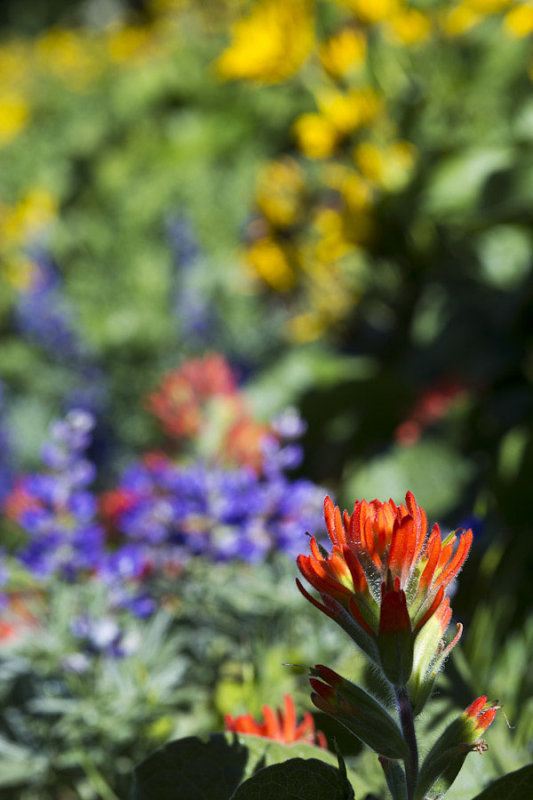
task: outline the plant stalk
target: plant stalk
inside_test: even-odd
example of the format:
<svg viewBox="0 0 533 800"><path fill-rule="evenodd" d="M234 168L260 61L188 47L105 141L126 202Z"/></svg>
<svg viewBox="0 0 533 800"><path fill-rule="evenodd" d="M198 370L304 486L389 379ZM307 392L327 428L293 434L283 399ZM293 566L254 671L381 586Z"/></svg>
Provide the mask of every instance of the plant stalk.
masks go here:
<svg viewBox="0 0 533 800"><path fill-rule="evenodd" d="M408 800L414 800L415 793L418 777L418 749L414 721L413 710L405 687L397 687L395 691L400 721L403 734L409 750L409 756L404 760L405 766L407 789L407 794Z"/></svg>

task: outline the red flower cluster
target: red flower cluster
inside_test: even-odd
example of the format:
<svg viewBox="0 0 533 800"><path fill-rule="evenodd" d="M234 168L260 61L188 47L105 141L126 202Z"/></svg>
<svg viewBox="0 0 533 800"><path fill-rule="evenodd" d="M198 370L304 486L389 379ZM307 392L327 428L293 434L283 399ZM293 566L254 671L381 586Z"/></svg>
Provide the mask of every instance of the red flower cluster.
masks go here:
<svg viewBox="0 0 533 800"><path fill-rule="evenodd" d="M263 456L261 446L264 436L274 434L269 427L255 420L249 413L243 396L239 391L235 377L230 367L221 355L213 354L187 361L181 367L166 374L157 390L147 397L147 407L161 423L166 434L174 440L192 439L200 436L215 422L219 429L214 432L215 448L217 460L241 466L249 466L257 471L261 470Z"/></svg>
<svg viewBox="0 0 533 800"><path fill-rule="evenodd" d="M225 715L225 727L226 731L245 734L250 734L270 739L287 744L291 744L297 741L326 748L327 744L324 734L320 731L315 730L314 720L310 712L305 712L302 722L298 723L297 721L293 699L287 693L284 697L284 711L279 710L275 711L270 707L266 705L262 707L264 720L256 722L251 714L233 717L229 714Z"/></svg>
<svg viewBox="0 0 533 800"><path fill-rule="evenodd" d="M384 660L390 661L392 682L407 682L412 666L412 646L417 635L431 618L439 624L439 639L450 621L451 611L445 591L463 565L472 543L472 531L463 532L459 538L453 533L442 540L439 527L436 523L428 536L426 514L418 505L412 493L408 491L405 503L356 501L352 515L335 507L328 496L325 501L325 522L333 547L329 554L311 538L311 556L299 555L297 562L301 573L320 594L323 602L313 598L297 580L299 589L309 601L352 633L356 641L374 658L376 653L371 641L377 642L382 665L388 674ZM405 654L405 664L393 665L399 651Z"/></svg>
<svg viewBox="0 0 533 800"><path fill-rule="evenodd" d="M403 445L411 445L416 443L425 429L445 416L449 410L454 404L467 396L465 385L456 380L449 378L428 388L421 396L408 418L398 426L395 432L395 439Z"/></svg>
<svg viewBox="0 0 533 800"><path fill-rule="evenodd" d="M228 364L221 355L211 354L204 357L187 361L178 369L169 372L164 376L159 388L148 396L147 401L148 408L161 422L166 433L173 438L190 437L198 434L204 422L205 403L215 396L230 397L237 397L237 386L235 378Z"/></svg>

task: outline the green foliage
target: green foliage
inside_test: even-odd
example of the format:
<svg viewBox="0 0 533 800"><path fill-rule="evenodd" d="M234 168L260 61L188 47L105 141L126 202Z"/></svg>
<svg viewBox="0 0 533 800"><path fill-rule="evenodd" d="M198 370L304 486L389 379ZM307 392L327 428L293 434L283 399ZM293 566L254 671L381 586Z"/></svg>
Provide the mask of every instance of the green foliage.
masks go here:
<svg viewBox="0 0 533 800"><path fill-rule="evenodd" d="M353 800L354 796L353 789L339 770L314 759L307 760L296 758L287 762L261 770L237 789L233 796L233 800L267 800L274 796L282 800Z"/></svg>
<svg viewBox="0 0 533 800"><path fill-rule="evenodd" d="M506 775L496 781L489 787L474 798L474 800L529 800L533 791L533 765L529 765L521 769Z"/></svg>
<svg viewBox="0 0 533 800"><path fill-rule="evenodd" d="M299 782L298 764L303 761L308 771L309 776L320 777L327 782L336 762L334 757L326 751L300 743L286 745L256 736L228 734L213 734L206 740L191 737L173 742L157 751L135 769L132 793L132 800L199 800L207 796L213 800L228 800L232 798L248 797L248 792L262 791L265 784L264 774L268 769L268 779L279 777L273 766L286 762L288 769L284 775L290 776L291 785L297 786ZM254 776L260 776L257 784ZM347 799L349 795L339 795Z"/></svg>

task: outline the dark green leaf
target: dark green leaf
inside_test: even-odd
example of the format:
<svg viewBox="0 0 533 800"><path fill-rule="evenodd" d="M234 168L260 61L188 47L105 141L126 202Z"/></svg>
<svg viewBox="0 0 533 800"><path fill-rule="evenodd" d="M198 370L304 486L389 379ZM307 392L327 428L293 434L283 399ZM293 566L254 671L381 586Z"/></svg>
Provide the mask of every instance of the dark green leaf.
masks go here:
<svg viewBox="0 0 533 800"><path fill-rule="evenodd" d="M132 800L208 800L227 800L243 778L248 758L248 749L237 741L231 743L222 735L211 735L206 742L193 736L173 742L160 749L135 768L132 794Z"/></svg>
<svg viewBox="0 0 533 800"><path fill-rule="evenodd" d="M231 800L287 800L354 800L353 789L339 770L317 759L308 759L294 758L286 762L262 769L238 788L232 797Z"/></svg>
<svg viewBox="0 0 533 800"><path fill-rule="evenodd" d="M250 777L259 769L295 758L327 762L334 767L337 763L336 758L328 751L305 744L284 745L260 736L227 734L213 734L204 740L194 736L172 742L158 750L135 768L132 800L206 800L228 800L238 785Z"/></svg>
<svg viewBox="0 0 533 800"><path fill-rule="evenodd" d="M472 800L530 800L533 796L533 763L506 775L497 780Z"/></svg>

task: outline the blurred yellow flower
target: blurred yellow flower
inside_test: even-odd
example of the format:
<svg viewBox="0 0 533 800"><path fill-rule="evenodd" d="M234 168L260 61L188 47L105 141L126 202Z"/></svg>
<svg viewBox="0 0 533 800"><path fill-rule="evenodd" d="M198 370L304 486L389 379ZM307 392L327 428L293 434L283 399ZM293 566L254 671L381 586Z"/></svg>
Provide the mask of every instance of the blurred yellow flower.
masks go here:
<svg viewBox="0 0 533 800"><path fill-rule="evenodd" d="M381 102L372 88L350 90L347 95L335 90L322 90L317 93L317 100L319 108L322 114L341 134L345 135L370 122L374 119L381 107Z"/></svg>
<svg viewBox="0 0 533 800"><path fill-rule="evenodd" d="M269 238L263 238L253 243L246 252L247 261L252 270L274 290L282 292L287 291L295 286L296 278L295 271L282 247L275 241Z"/></svg>
<svg viewBox="0 0 533 800"><path fill-rule="evenodd" d="M416 9L406 9L396 15L388 22L387 29L387 33L391 39L405 45L411 45L419 43L427 39L431 31L431 21L427 15Z"/></svg>
<svg viewBox="0 0 533 800"><path fill-rule="evenodd" d="M399 141L385 146L379 146L371 142L362 142L354 149L354 160L364 177L384 189L393 191L402 187L407 180L415 162L416 150L409 142Z"/></svg>
<svg viewBox="0 0 533 800"><path fill-rule="evenodd" d="M37 270L36 266L33 261L23 254L19 253L11 255L2 262L2 276L6 282L18 291L22 292L28 290L31 286L34 280Z"/></svg>
<svg viewBox="0 0 533 800"><path fill-rule="evenodd" d="M310 158L318 159L327 157L333 153L337 144L338 138L338 130L325 116L315 113L306 113L297 118L293 126L293 132L299 149L302 153Z"/></svg>
<svg viewBox="0 0 533 800"><path fill-rule="evenodd" d="M315 312L311 311L307 311L292 317L286 324L289 338L295 342L302 343L313 341L320 337L324 332L326 328L325 321Z"/></svg>
<svg viewBox="0 0 533 800"><path fill-rule="evenodd" d="M69 29L57 28L48 29L36 42L35 52L43 68L64 81L75 91L87 88L102 72L103 66L97 42L93 37L88 34Z"/></svg>
<svg viewBox="0 0 533 800"><path fill-rule="evenodd" d="M268 221L274 226L282 228L293 225L300 216L302 209L302 193L304 189L304 182L303 173L297 162L290 158L270 162L259 172L256 182L256 201L259 208Z"/></svg>
<svg viewBox="0 0 533 800"><path fill-rule="evenodd" d="M218 73L224 78L249 79L273 83L285 80L296 72L310 52L314 41L314 23L310 3L306 0L259 0L248 17L240 20L233 27L233 42L221 55L217 62Z"/></svg>
<svg viewBox="0 0 533 800"><path fill-rule="evenodd" d="M342 77L352 70L359 67L365 62L367 46L365 36L361 31L351 28L346 28L322 44L319 51L319 56L324 67L333 77Z"/></svg>
<svg viewBox="0 0 533 800"><path fill-rule="evenodd" d="M443 30L450 37L460 36L466 33L476 25L483 19L482 15L465 5L458 5L443 12L442 21Z"/></svg>
<svg viewBox="0 0 533 800"><path fill-rule="evenodd" d="M29 117L29 107L27 101L20 92L6 90L8 91L0 91L0 147L7 144L17 137L20 132L26 127Z"/></svg>
<svg viewBox="0 0 533 800"><path fill-rule="evenodd" d="M147 55L151 44L153 49L154 44L151 30L147 27L130 25L113 28L109 31L106 42L110 61L116 64L122 64L137 60Z"/></svg>
<svg viewBox="0 0 533 800"><path fill-rule="evenodd" d="M366 23L378 23L390 19L396 14L400 7L400 0L339 0L340 4L348 6L356 15L360 20Z"/></svg>
<svg viewBox="0 0 533 800"><path fill-rule="evenodd" d="M57 212L57 204L54 197L45 189L37 187L28 192L14 207L0 208L0 235L4 243L10 245L27 244L30 239L49 225L55 217Z"/></svg>
<svg viewBox="0 0 533 800"><path fill-rule="evenodd" d="M352 213L357 213L370 208L372 203L372 192L367 182L355 171L350 171L350 175L347 175L340 188L341 193L348 209Z"/></svg>
<svg viewBox="0 0 533 800"><path fill-rule="evenodd" d="M533 33L533 4L529 3L525 3L516 6L508 12L504 19L503 24L504 28L509 35L515 38L523 38Z"/></svg>
<svg viewBox="0 0 533 800"><path fill-rule="evenodd" d="M497 14L504 10L513 4L514 0L463 0L465 5L473 10L482 14Z"/></svg>
<svg viewBox="0 0 533 800"><path fill-rule="evenodd" d="M313 221L313 226L320 237L314 247L314 255L320 262L325 263L335 261L343 256L351 248L351 244L347 239L344 232L344 225L342 216L336 209L328 208L320 208L317 212ZM302 268L306 269L306 264L304 263Z"/></svg>

